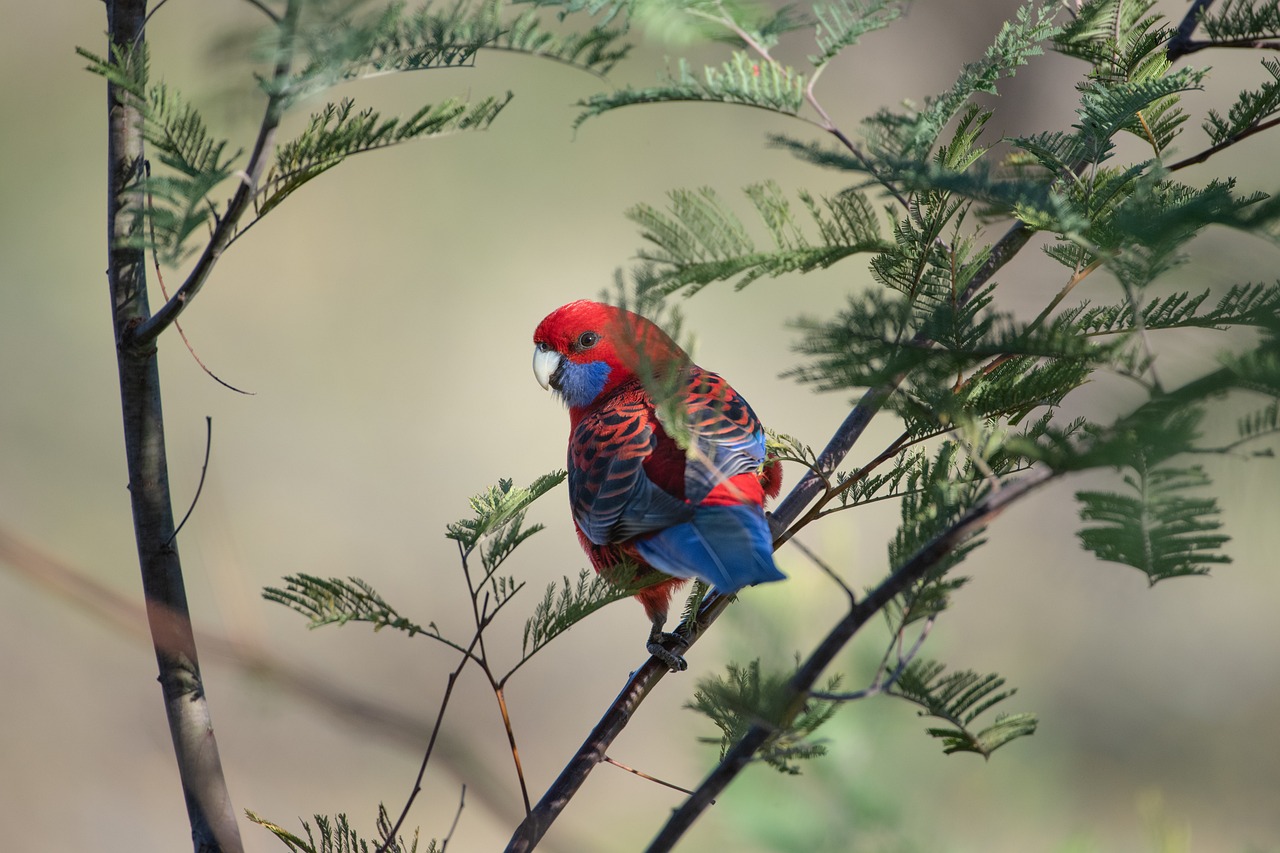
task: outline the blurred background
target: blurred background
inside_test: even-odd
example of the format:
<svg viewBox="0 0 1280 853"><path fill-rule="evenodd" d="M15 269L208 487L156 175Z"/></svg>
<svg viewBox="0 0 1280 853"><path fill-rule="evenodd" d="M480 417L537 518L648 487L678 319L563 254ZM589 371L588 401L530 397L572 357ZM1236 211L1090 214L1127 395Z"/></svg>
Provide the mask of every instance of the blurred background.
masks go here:
<svg viewBox="0 0 1280 853"><path fill-rule="evenodd" d="M465 588L445 524L467 514L467 497L506 476L521 484L563 464L567 415L529 374L530 336L539 319L563 301L600 294L641 245L623 210L639 202L663 206L668 189L710 186L729 197L758 179L830 194L841 180L767 147L769 132L817 138L812 128L753 110L694 105L629 108L571 130L575 101L612 85L649 83L679 49L639 35L638 49L606 82L553 63L485 53L476 67L382 78L333 91L394 115L457 94L517 93L490 132L418 143L356 158L311 184L234 246L181 324L202 361L247 397L209 380L172 332L160 342L169 451L178 514L196 491L211 416L212 455L201 501L179 539L217 734L233 801L297 832L297 818L344 811L368 835L380 800L397 812L409 792L454 656L430 641L354 626L307 632L303 618L259 596L288 573L363 577L410 618L468 637ZM966 568L973 580L934 631L925 652L957 667L1000 672L1020 691L1004 708L1040 712L1041 730L984 761L944 754L908 705L883 698L847 706L824 730L831 752L794 779L760 766L744 774L686 840L687 849L762 851L1280 851L1280 710L1276 462L1206 461L1217 480L1234 562L1214 575L1148 587L1140 572L1097 562L1076 547L1071 492L1108 483L1106 476L1060 484L1005 513ZM182 850L189 833L144 621L129 508L105 273L105 88L72 49L105 50L102 4L23 4L3 30L0 207L0 816L8 850ZM690 657L691 672L665 680L610 751L613 758L676 784L694 787L715 761L712 724L683 708L699 677L758 655L783 666L835 618L839 595L793 548L777 557L790 582L748 592ZM779 377L796 362L788 318L827 313L868 280L856 259L820 275L710 288L682 305L700 364L726 374L769 425L819 446L848 410L844 395L818 395ZM646 623L638 605L622 601L571 630L513 679L507 693L533 798L537 799L641 660ZM875 109L940 91L986 47L1014 2L920 3L893 29L873 35L828 70L819 95L846 129ZM447 833L465 783L467 800L450 849L499 850L523 812L496 706L482 677L467 671L410 824L437 838ZM214 51L222 36L259 23L248 3L166 4L150 27L154 71L202 107L215 132L250 146L260 105L243 46ZM546 851L641 849L681 795L602 765L545 839ZM529 587L489 644L494 657L516 656L523 619L547 584L584 567L560 491L533 507L532 519L547 525L508 565ZM1069 127L1079 66L1050 55L1005 84L993 134ZM803 539L860 588L878 580L897 511L885 505L813 528ZM1257 240L1209 232L1168 290L1273 278L1276 254ZM1263 134L1185 176L1239 175L1243 189L1275 191L1276 136ZM1030 251L1001 274L1010 307L1033 312L1061 285L1061 272ZM1166 377L1196 375L1233 342L1207 332L1158 342ZM1259 79L1258 56L1199 56L1220 99ZM1129 387L1098 381L1071 400L1084 411L1123 411ZM881 640L867 637L840 661L851 688L870 678ZM265 830L242 824L248 851L283 849ZM1106 298L1112 283L1094 275L1080 295ZM811 48L801 32L782 56L798 60ZM1209 429L1230 438L1235 420L1226 412ZM871 457L890 426L858 450ZM1202 141L1194 116L1185 154ZM1225 102L1194 95L1195 110Z"/></svg>

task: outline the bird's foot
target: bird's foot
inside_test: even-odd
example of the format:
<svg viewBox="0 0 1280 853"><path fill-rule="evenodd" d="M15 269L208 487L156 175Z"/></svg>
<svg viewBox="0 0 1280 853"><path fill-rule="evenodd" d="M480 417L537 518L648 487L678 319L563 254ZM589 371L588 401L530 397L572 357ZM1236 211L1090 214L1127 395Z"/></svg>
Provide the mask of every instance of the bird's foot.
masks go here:
<svg viewBox="0 0 1280 853"><path fill-rule="evenodd" d="M650 635L647 645L647 651L668 667L671 672L678 672L686 670L688 665L685 659L679 654L667 648L663 643L672 642L678 643L681 647L686 646L687 642L683 636L677 633L655 631Z"/></svg>

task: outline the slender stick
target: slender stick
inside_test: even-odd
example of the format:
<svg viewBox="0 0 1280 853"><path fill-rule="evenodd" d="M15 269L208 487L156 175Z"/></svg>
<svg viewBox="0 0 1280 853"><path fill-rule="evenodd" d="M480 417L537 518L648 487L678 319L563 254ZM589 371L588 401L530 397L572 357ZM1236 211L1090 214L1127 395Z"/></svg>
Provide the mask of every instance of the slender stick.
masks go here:
<svg viewBox="0 0 1280 853"><path fill-rule="evenodd" d="M197 654L177 547L164 437L163 412L156 347L124 347L133 330L149 320L144 252L124 245L138 224L141 200L131 191L142 177L144 158L141 110L134 99L108 83L108 187L107 196L108 278L117 351L126 458L136 541L151 634L195 851L242 851L240 835L222 769ZM106 3L109 38L114 52L134 50L143 42L146 0L110 0Z"/></svg>

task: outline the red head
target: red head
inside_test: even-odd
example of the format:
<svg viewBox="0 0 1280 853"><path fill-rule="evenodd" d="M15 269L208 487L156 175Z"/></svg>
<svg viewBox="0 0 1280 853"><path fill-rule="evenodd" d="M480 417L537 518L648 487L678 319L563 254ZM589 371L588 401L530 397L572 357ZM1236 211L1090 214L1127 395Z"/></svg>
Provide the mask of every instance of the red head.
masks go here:
<svg viewBox="0 0 1280 853"><path fill-rule="evenodd" d="M535 351L533 365L535 375L542 387L552 389L574 409L581 409L646 370L661 370L673 364L687 362L687 356L668 335L645 318L626 310L598 302L579 300L560 307L544 318L534 333Z"/></svg>

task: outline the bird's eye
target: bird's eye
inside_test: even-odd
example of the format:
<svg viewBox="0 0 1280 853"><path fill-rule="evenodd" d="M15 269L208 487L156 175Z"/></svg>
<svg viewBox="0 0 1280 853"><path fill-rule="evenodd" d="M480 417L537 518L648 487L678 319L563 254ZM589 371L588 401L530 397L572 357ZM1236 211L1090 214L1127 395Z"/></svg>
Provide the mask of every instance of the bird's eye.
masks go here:
<svg viewBox="0 0 1280 853"><path fill-rule="evenodd" d="M586 331L579 335L576 342L579 349L584 350L594 347L599 341L600 337L598 333L591 331Z"/></svg>

